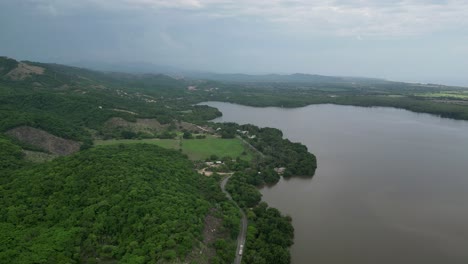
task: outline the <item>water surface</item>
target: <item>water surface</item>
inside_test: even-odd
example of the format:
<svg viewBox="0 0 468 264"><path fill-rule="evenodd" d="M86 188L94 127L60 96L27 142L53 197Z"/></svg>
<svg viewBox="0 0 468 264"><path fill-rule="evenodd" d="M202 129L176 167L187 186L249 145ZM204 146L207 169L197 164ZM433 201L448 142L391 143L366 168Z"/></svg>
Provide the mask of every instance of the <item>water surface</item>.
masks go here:
<svg viewBox="0 0 468 264"><path fill-rule="evenodd" d="M286 138L305 144L318 158L318 168L314 178L302 178L282 179L276 186L261 189L264 200L284 213L292 216L295 230L295 243L291 249L293 264L357 263L362 264L415 264L420 263L431 264L468 263L468 122L453 120L391 108L370 108L330 105L314 105L295 109L273 108L257 108L225 103L209 102L208 104L219 109L224 116L214 121L245 123L278 128L282 130Z"/></svg>

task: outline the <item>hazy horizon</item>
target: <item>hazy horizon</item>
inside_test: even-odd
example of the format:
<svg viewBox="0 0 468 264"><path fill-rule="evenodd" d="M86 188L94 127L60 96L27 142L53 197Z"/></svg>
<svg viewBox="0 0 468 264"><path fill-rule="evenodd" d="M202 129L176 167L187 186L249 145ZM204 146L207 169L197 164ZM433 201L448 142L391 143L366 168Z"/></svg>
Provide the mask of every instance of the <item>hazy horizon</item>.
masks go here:
<svg viewBox="0 0 468 264"><path fill-rule="evenodd" d="M284 74L301 73L334 76L351 76L377 78L400 81L468 86L468 33L468 2L458 1L432 1L410 0L403 1L321 0L314 1L298 0L260 0L256 1L240 0L85 0L81 1L57 0L0 1L0 31L3 36L0 45L0 54L17 59L70 64L86 61L94 61L106 63L128 63L141 62L174 67L187 70L228 73L264 74L275 73Z"/></svg>

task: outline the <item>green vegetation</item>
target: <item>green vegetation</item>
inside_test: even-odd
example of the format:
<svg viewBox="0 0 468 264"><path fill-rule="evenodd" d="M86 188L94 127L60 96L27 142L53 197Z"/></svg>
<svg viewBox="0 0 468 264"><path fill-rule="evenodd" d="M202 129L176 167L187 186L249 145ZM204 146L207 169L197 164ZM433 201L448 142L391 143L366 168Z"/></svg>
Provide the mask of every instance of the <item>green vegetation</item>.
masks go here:
<svg viewBox="0 0 468 264"><path fill-rule="evenodd" d="M300 107L312 104L328 104L351 105L369 107L376 106L400 108L421 113L427 113L455 119L468 120L468 104L465 100L468 90L464 88L430 84L418 84L394 82L380 80L368 79L359 81L321 82L317 81L309 82L298 81L294 82L283 81L279 82L231 82L217 83L219 89L210 96L209 100L235 103L252 106L263 107L271 106L284 107Z"/></svg>
<svg viewBox="0 0 468 264"><path fill-rule="evenodd" d="M18 63L16 60L9 58L1 56L0 57L0 76L2 76L8 73L12 70L17 67Z"/></svg>
<svg viewBox="0 0 468 264"><path fill-rule="evenodd" d="M257 188L254 187L255 179L257 172L247 172L237 173L232 176L229 181L226 189L231 194L233 198L247 213L249 224L246 242L245 254L243 260L244 263L255 264L280 263L290 263L290 255L288 248L293 244L294 230L291 221L293 220L288 216L283 216L277 209L269 208L267 204L261 201L261 195Z"/></svg>
<svg viewBox="0 0 468 264"><path fill-rule="evenodd" d="M261 203L249 213L249 218L251 223L248 228L246 251L244 258L244 263L259 264L266 264L270 263L287 264L292 260L288 249L293 243L294 233L294 229L291 223L292 219L288 216L282 216L280 212L274 208L269 208L266 203Z"/></svg>
<svg viewBox="0 0 468 264"><path fill-rule="evenodd" d="M188 155L191 159L196 160L204 160L209 158L213 155L220 157L230 157L235 158L240 157L241 159L250 160L252 159L252 153L243 145L241 140L237 139L224 139L213 137L208 137L203 139L186 140L182 141L182 152Z"/></svg>
<svg viewBox="0 0 468 264"><path fill-rule="evenodd" d="M30 168L20 169L9 175L5 184L1 186L0 227L1 233L0 260L11 263L73 263L84 262L91 263L114 260L118 260L122 263L143 263L184 259L202 239L203 220L209 209L217 203L225 207L226 201L215 180L198 175L193 171L191 163L179 153L150 145L137 144L100 147L88 150L67 158L62 158Z"/></svg>
<svg viewBox="0 0 468 264"><path fill-rule="evenodd" d="M24 150L24 159L27 161L35 163L40 163L50 161L58 157L59 156L55 154L51 154L40 151L34 151Z"/></svg>
<svg viewBox="0 0 468 264"><path fill-rule="evenodd" d="M344 94L343 95L331 93L330 95L324 95L311 90L301 91L301 92L282 89L278 91L261 90L254 93L240 93L226 97L222 95L215 100L259 107L275 106L282 107L300 107L312 104L327 104L350 105L367 107L371 107L375 106L400 108L420 113L427 113L437 115L443 117L464 120L468 120L468 104L464 103L449 101L444 102L431 100L410 94L399 94L377 95L371 94L367 95L351 94L350 95Z"/></svg>
<svg viewBox="0 0 468 264"><path fill-rule="evenodd" d="M439 91L441 92L433 93L435 92L429 93L425 93L415 94L415 96L417 96L427 98L436 98L450 100L468 100L468 91Z"/></svg>
<svg viewBox="0 0 468 264"><path fill-rule="evenodd" d="M183 153L193 160L204 160L208 159L213 155L214 155L220 158L225 157L238 158L238 157L247 161L252 159L253 155L242 143L241 139L223 139L211 136L200 139L160 139L124 140L100 140L95 142L96 145L108 145L125 144L144 143L157 145L169 149L181 149Z"/></svg>
<svg viewBox="0 0 468 264"><path fill-rule="evenodd" d="M119 117L132 123L138 118L154 118L164 125L177 120L192 122L202 122L212 119L221 115L219 111L211 107L192 105L198 100L186 96L186 87L190 82L178 80L162 75L137 76L122 74L108 74L59 65L27 62L29 64L45 68L44 74L33 75L21 80L12 79L6 74L19 64L16 61L2 57L0 61L0 69L10 69L0 72L0 132L4 132L12 128L24 125L42 129L60 137L77 140L83 142L88 146L92 144L93 134L115 137L132 137L125 131L116 130L109 134L104 128L104 124L112 117Z"/></svg>
<svg viewBox="0 0 468 264"><path fill-rule="evenodd" d="M247 214L249 221L249 225L244 258L244 263L290 263L290 254L288 249L293 243L294 231L290 217L281 215L279 211L273 208L268 208L267 203L261 203L261 194L257 188L262 185L276 183L281 176L273 169L284 166L284 176L296 175L313 176L317 165L315 156L308 152L306 147L298 143L293 143L284 138L281 131L273 128L261 128L251 125L240 125L233 123L213 124L212 125L220 129L220 133L226 135L237 135L249 143L252 147L261 152L259 159L250 167L237 169L235 174L229 180L226 189L237 203Z"/></svg>
<svg viewBox="0 0 468 264"><path fill-rule="evenodd" d="M284 176L298 175L305 176L314 176L317 165L316 158L313 154L308 152L307 147L299 143L293 143L287 139L283 139L283 135L280 130L273 128L262 128L252 125L240 125L233 123L217 123L212 126L219 128L222 135L229 135L229 137L233 137L237 135L250 144L254 148L261 153L263 159L257 160L257 168L264 172L256 177L257 181L251 183L257 186L267 183L275 183L280 179L276 172L272 172L273 168L285 167Z"/></svg>
<svg viewBox="0 0 468 264"><path fill-rule="evenodd" d="M10 139L0 135L0 173L3 177L0 177L0 183L6 182L7 179L4 175L11 171L22 167L26 163L22 160L24 155L22 151L21 147L13 143Z"/></svg>
<svg viewBox="0 0 468 264"><path fill-rule="evenodd" d="M103 145L109 145L130 144L150 144L159 146L168 149L178 149L179 147L179 140L169 139L140 139L142 140L136 139L114 139L110 140L98 140L93 143L98 146Z"/></svg>
<svg viewBox="0 0 468 264"><path fill-rule="evenodd" d="M265 203L261 203L261 194L256 187L268 183L276 183L279 179L279 174L272 169L276 167L286 166L285 175L313 175L316 167L316 158L308 152L306 147L283 138L281 131L271 128L261 128L251 125L239 125L231 123L212 124L219 129L220 134L229 135L230 139L217 138L211 136L205 139L180 139L183 151L195 160L227 156L234 156L246 150L240 138L252 144L254 148L261 149L263 158L257 158L253 165L243 164L240 160L233 162L229 159L225 160L224 167L231 171L236 171L229 181L227 188L238 205L248 212L249 220L248 238L246 245L244 263L290 263L290 254L288 249L292 244L292 240L294 235L290 217L282 216L275 208L269 208ZM230 251L224 242L218 241L214 246L219 250ZM135 143L139 140L114 140L107 143L117 144L122 143ZM227 224L233 231L238 227L238 219ZM154 144L160 144L161 140L141 140L145 142L160 142ZM224 254L220 254L220 263L226 263L223 258ZM166 140L166 142L178 142L178 140ZM169 144L174 147L179 144ZM189 133L184 133L187 138ZM251 212L249 208L254 208Z"/></svg>
<svg viewBox="0 0 468 264"><path fill-rule="evenodd" d="M324 103L370 107L375 106L394 107L451 118L468 120L468 91L455 87L427 84L411 84L372 79L293 75L287 77L274 75L259 77L242 75L219 78L215 81L203 80L175 79L165 75L112 73L104 73L54 64L23 62L43 69L43 73L26 74L19 79L7 74L17 68L19 62L0 56L0 190L0 260L11 263L142 263L193 262L229 263L233 261L240 218L237 208L225 198L219 187L220 176L204 177L194 172L191 160L224 160L223 166L211 168L213 172L236 171L226 187L234 199L247 213L250 222L244 258L244 263L290 263L288 248L292 245L293 231L290 219L262 202L257 186L276 183L280 178L280 171L287 177L296 175L313 176L317 166L315 157L303 144L291 142L277 129L227 123L210 125L207 121L222 115L217 109L196 104L205 101L222 101L254 106L296 107ZM4 132L19 126L30 126L44 130L56 136L81 141L83 150L73 156L46 161L52 157L49 153L39 152L38 148L5 136ZM203 244L204 219L209 213L222 222L221 231L210 245ZM221 139L200 131L196 125L213 128ZM199 255L201 249L214 250L214 255ZM40 161L45 163L36 165L29 161ZM205 163L198 162L197 169ZM193 85L196 89L186 89Z"/></svg>

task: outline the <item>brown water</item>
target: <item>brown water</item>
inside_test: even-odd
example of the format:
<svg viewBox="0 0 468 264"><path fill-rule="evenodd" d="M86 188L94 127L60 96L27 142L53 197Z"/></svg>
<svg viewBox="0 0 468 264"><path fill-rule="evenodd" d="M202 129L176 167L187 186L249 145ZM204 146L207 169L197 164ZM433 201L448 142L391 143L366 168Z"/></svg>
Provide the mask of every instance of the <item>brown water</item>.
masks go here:
<svg viewBox="0 0 468 264"><path fill-rule="evenodd" d="M285 137L304 144L318 157L318 169L314 178L294 178L280 181L277 185L261 190L264 200L284 213L292 216L295 230L295 243L291 249L293 264L333 264L337 263L382 264L415 264L468 263L468 122L445 119L425 114L419 114L392 108L367 108L331 105L316 105L294 109L272 108L256 108L224 103L208 102L222 111L224 117L214 120L254 124L262 127L267 126L281 129Z"/></svg>

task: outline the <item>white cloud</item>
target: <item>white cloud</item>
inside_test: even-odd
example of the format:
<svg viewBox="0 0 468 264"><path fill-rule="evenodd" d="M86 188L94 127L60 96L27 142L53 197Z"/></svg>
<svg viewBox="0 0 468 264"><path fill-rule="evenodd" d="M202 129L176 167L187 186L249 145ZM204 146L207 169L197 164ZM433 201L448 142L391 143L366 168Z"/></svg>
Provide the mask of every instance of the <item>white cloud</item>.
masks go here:
<svg viewBox="0 0 468 264"><path fill-rule="evenodd" d="M287 1L283 0L265 1L256 1L238 0L234 6L232 1L223 1L225 5L220 5L219 10L213 10L220 15L251 16L260 18L280 24L284 24L287 28L301 32L328 34L344 36L350 35L355 36L400 36L417 35L442 31L461 29L468 25L468 2L460 1L448 1L441 4L424 1L371 1L367 0L341 1Z"/></svg>
<svg viewBox="0 0 468 264"><path fill-rule="evenodd" d="M197 0L120 0L121 4L127 5L135 7L152 8L158 9L159 8L176 8L189 9L199 8L203 7L201 1Z"/></svg>
<svg viewBox="0 0 468 264"><path fill-rule="evenodd" d="M29 0L33 3L54 14L58 14L72 10L79 6L83 6L113 10L135 10L159 12L171 12L171 10L185 10L199 16L201 15L209 19L224 17L228 17L240 19L252 19L263 21L281 29L287 29L295 33L314 33L339 36L386 37L410 36L449 31L461 30L468 26L468 1L456 0L437 1L433 0L401 0L397 1L385 0L376 1L368 0L239 0L82 0L78 1L64 0Z"/></svg>

